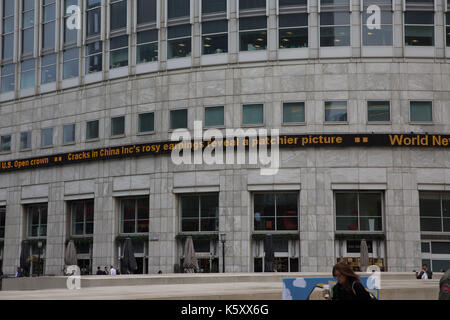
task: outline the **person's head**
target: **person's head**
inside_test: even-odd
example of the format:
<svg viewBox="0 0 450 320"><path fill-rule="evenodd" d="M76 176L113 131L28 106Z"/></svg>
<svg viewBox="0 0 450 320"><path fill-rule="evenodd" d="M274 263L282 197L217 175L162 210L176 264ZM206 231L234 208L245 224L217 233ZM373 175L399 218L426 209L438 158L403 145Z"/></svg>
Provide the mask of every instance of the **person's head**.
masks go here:
<svg viewBox="0 0 450 320"><path fill-rule="evenodd" d="M113 269L113 265L111 265L110 268Z"/></svg>
<svg viewBox="0 0 450 320"><path fill-rule="evenodd" d="M159 269L158 274L162 274L162 271L160 270Z"/></svg>
<svg viewBox="0 0 450 320"><path fill-rule="evenodd" d="M97 270L100 270L100 266L99 267L98 265Z"/></svg>
<svg viewBox="0 0 450 320"><path fill-rule="evenodd" d="M106 266L103 268L107 269L109 267Z"/></svg>
<svg viewBox="0 0 450 320"><path fill-rule="evenodd" d="M359 276L355 274L351 267L349 265L342 263L338 263L333 267L332 274L334 278L336 278L341 285L348 286L354 281L359 281Z"/></svg>
<svg viewBox="0 0 450 320"><path fill-rule="evenodd" d="M425 264L422 265L422 270L427 270L427 265Z"/></svg>

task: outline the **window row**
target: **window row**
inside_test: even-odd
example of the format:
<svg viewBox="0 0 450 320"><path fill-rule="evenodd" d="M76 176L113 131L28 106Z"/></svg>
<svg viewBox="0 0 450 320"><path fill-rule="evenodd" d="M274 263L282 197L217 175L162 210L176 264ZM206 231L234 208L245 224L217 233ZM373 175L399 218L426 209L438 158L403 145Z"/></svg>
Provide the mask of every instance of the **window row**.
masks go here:
<svg viewBox="0 0 450 320"><path fill-rule="evenodd" d="M335 231L366 232L384 232L384 193L380 191L336 191L334 195L335 207ZM299 231L299 192L256 192L252 194L253 212L253 231ZM184 194L179 196L180 232L212 232L219 231L219 193L202 193L200 194ZM419 192L420 232L450 232L450 193L440 192ZM119 198L120 205L119 234L149 233L149 196L130 198ZM68 202L68 211L70 215L70 235L75 236L93 235L94 231L94 200L79 200ZM47 237L47 204L27 205L27 237ZM0 207L0 239L5 237L5 207Z"/></svg>
<svg viewBox="0 0 450 320"><path fill-rule="evenodd" d="M34 21L36 15L33 0L22 0L21 26L19 64L14 64L14 0L4 0L2 37L1 92L15 91L16 85L16 77L21 77L17 85L21 89L33 87L37 83L44 84L58 81L57 71L61 69L61 79L77 77L82 73L86 74L103 71L107 63L110 69L128 66L130 58L129 48L135 46L136 63L145 63L159 60L159 30L157 25L155 0L138 1L136 34L130 36L127 30L127 0L110 1L108 40L104 41L101 35L102 25L101 0L86 0L85 9L85 32L82 49L79 41L78 30L69 28L70 16L66 12L62 26L64 37L62 47L56 49L56 0L45 1L42 8L43 13L40 25L42 29L42 46L38 49L40 59L36 59ZM167 46L167 59L189 57L192 53L192 33L193 27L189 19L185 21L181 18L190 16L189 0L168 1ZM320 47L338 46L350 46L351 32L350 11L341 9L332 12L326 11L320 12L319 17ZM308 47L308 14L294 9L292 13L280 13L278 17L278 48L283 49ZM404 16L404 38L406 46L433 46L435 42L435 11L405 11ZM264 10L263 15L242 16L238 18L239 51L266 50L268 41L268 18ZM228 53L229 26L226 15L201 21L202 55ZM380 15L379 28L369 24L370 15L365 12L361 15L362 37L362 44L366 46L393 46L393 12L383 5ZM204 15L226 12L226 0L222 1L201 2L206 9ZM450 46L450 13L446 13L447 46ZM239 8L243 10L265 7L252 2ZM65 13L72 5L77 5L78 0L64 0ZM305 6L305 0L287 4L281 1L280 6ZM60 57L54 52L62 49ZM330 4L323 0L322 5L326 6ZM388 5L389 1L378 3ZM84 61L82 67L79 61Z"/></svg>
<svg viewBox="0 0 450 320"><path fill-rule="evenodd" d="M367 101L367 119L369 123L384 123L390 121L390 101ZM282 107L282 124L300 124L305 123L305 102L285 102ZM409 116L410 122L424 123L433 122L432 101L410 101L410 112ZM347 101L326 101L324 106L325 122L336 123L348 121L347 112ZM242 125L264 125L264 104L259 104L242 105ZM224 106L213 106L204 108L204 127L225 127L225 111ZM188 109L169 110L169 130L188 128ZM154 112L138 114L138 133L151 133L155 131ZM125 116L111 117L111 124L110 137L120 137L125 135ZM62 145L76 143L76 124L68 124L63 126ZM86 121L86 141L99 139L99 120ZM41 147L54 146L54 128L43 128L41 132ZM20 132L20 150L30 150L32 145L32 131ZM0 140L0 152L10 152L12 148L12 135L1 135Z"/></svg>

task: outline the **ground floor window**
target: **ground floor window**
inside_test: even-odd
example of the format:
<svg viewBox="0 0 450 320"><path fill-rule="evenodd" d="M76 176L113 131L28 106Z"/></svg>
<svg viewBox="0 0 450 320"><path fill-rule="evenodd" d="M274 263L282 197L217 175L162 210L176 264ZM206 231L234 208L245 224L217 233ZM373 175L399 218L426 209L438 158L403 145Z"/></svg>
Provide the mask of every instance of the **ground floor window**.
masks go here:
<svg viewBox="0 0 450 320"><path fill-rule="evenodd" d="M134 272L134 274L148 274L149 270L148 265L149 260L148 253L148 241L132 241L135 259L137 264L137 268ZM123 248L124 242L121 242L118 246L118 257L119 257L117 265L119 270L121 270L121 264L123 257Z"/></svg>
<svg viewBox="0 0 450 320"><path fill-rule="evenodd" d="M30 248L30 253L29 257L30 261L30 275L33 276L44 275L46 258L45 260L46 252L46 242L41 240L42 246L43 247L39 248L39 242L35 242L31 243Z"/></svg>
<svg viewBox="0 0 450 320"><path fill-rule="evenodd" d="M337 240L335 244L336 248L337 263L342 262L350 265L354 271L361 271L360 260L361 240L344 239L342 240ZM381 271L387 271L385 265L385 245L383 240L366 240L369 256L369 265L377 265Z"/></svg>
<svg viewBox="0 0 450 320"><path fill-rule="evenodd" d="M426 264L432 272L444 272L450 269L450 241L422 241L421 246L422 250L422 264Z"/></svg>
<svg viewBox="0 0 450 320"><path fill-rule="evenodd" d="M279 239L273 238L274 260L274 270L277 272L300 272L299 245L299 240ZM253 240L252 244L253 248L254 266L253 265L254 272L264 272L265 259L264 244L264 240Z"/></svg>
<svg viewBox="0 0 450 320"><path fill-rule="evenodd" d="M77 254L77 264L80 269L81 276L82 275L88 275L92 274L92 261L93 243L90 241L80 241L75 243Z"/></svg>
<svg viewBox="0 0 450 320"><path fill-rule="evenodd" d="M198 273L219 273L219 263L218 244L218 240L204 239L193 239L194 247L199 268ZM180 258L180 266L179 271L184 272L183 264L184 262L184 253L185 239L178 241L179 254Z"/></svg>

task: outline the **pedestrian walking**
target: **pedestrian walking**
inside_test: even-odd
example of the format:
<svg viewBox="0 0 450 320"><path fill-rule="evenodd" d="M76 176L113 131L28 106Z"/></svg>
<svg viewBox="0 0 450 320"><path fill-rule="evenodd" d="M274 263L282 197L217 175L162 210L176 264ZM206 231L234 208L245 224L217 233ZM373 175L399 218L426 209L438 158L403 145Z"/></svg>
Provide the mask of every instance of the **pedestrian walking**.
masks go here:
<svg viewBox="0 0 450 320"><path fill-rule="evenodd" d="M350 266L346 264L342 263L337 263L333 268L332 273L333 277L337 279L338 283L333 287L333 293L332 298L328 297L326 290L323 293L324 298L328 300L372 300L371 296L366 290L362 284L360 280L358 275L356 275Z"/></svg>

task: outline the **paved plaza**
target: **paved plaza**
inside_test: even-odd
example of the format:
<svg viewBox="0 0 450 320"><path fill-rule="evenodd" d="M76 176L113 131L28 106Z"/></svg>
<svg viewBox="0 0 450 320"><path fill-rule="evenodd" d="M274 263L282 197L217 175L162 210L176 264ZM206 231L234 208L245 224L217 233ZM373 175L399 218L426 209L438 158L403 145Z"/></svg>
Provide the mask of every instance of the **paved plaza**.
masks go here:
<svg viewBox="0 0 450 320"><path fill-rule="evenodd" d="M80 290L71 290L64 288L67 277L48 277L25 279L5 279L0 296L0 300L32 300L36 299L49 300L120 300L124 299L139 300L164 299L181 300L187 299L200 300L282 300L282 279L296 277L326 277L330 275L323 273L299 273L289 274L285 273L263 274L229 273L231 274L183 274L112 276L83 276ZM413 273L382 273L380 300L437 300L440 274L435 274L432 280L416 280ZM38 290L29 290L35 288L49 288Z"/></svg>

